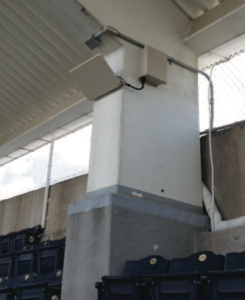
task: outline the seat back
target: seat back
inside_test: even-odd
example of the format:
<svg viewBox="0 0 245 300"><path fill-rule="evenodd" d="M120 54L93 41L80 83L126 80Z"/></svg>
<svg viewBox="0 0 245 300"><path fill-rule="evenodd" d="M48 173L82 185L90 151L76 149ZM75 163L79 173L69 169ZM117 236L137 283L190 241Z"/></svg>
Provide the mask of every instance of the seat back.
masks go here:
<svg viewBox="0 0 245 300"><path fill-rule="evenodd" d="M30 251L20 252L15 255L15 266L14 275L15 277L19 277L20 275L34 273L36 270L36 264L35 257L36 259L35 252L32 250L28 250Z"/></svg>
<svg viewBox="0 0 245 300"><path fill-rule="evenodd" d="M172 259L170 265L170 269L169 273L172 274L186 273L193 272L199 272L216 271L223 270L224 266L224 262L225 258L221 255L217 255L212 252L211 252L205 251L207 252L200 252L183 259Z"/></svg>
<svg viewBox="0 0 245 300"><path fill-rule="evenodd" d="M33 286L35 287L27 286L19 287L18 289L17 298L14 300L52 300L61 299L61 289L59 288L52 289L47 289L43 286L41 285L39 286ZM1 297L0 300L2 300Z"/></svg>
<svg viewBox="0 0 245 300"><path fill-rule="evenodd" d="M30 289L26 288L23 288L19 287L18 290L17 296L17 300L33 300L31 299L38 300L47 300L47 297L45 297L45 294L42 288L39 287Z"/></svg>
<svg viewBox="0 0 245 300"><path fill-rule="evenodd" d="M6 281L8 278L9 277L0 277L0 289L3 289L4 286Z"/></svg>
<svg viewBox="0 0 245 300"><path fill-rule="evenodd" d="M58 240L56 240L52 241L52 246L60 246L61 248L61 256L62 266L61 264L60 268L63 268L64 259L65 251L66 237L63 238Z"/></svg>
<svg viewBox="0 0 245 300"><path fill-rule="evenodd" d="M12 256L5 256L0 258L0 277L10 277L12 274Z"/></svg>
<svg viewBox="0 0 245 300"><path fill-rule="evenodd" d="M7 293L0 293L0 300L13 300L13 298L11 297L12 296Z"/></svg>
<svg viewBox="0 0 245 300"><path fill-rule="evenodd" d="M148 299L143 297L143 295L140 281L138 277L125 277L116 278L104 276L103 278L102 276L103 284L103 292L104 296L103 299L110 300L137 300Z"/></svg>
<svg viewBox="0 0 245 300"><path fill-rule="evenodd" d="M44 247L50 247L51 245L51 241L49 240L45 240L47 241L44 241L38 244L34 245L31 246L32 251L33 250L37 250Z"/></svg>
<svg viewBox="0 0 245 300"><path fill-rule="evenodd" d="M230 253L226 255L225 270L227 271L232 270L245 269L245 252L241 252L243 253Z"/></svg>
<svg viewBox="0 0 245 300"><path fill-rule="evenodd" d="M168 270L169 265L169 261L160 256L150 256L145 258L138 261L126 261L123 276L127 276L138 275L143 276L157 274L161 275L162 274L166 274Z"/></svg>
<svg viewBox="0 0 245 300"><path fill-rule="evenodd" d="M49 247L43 248L38 249L37 266L37 270L38 274L46 274L57 270L62 268L63 263L62 262L62 257L61 248L58 246L53 246Z"/></svg>
<svg viewBox="0 0 245 300"><path fill-rule="evenodd" d="M26 239L25 241L26 236L25 233L13 233L13 237L12 248L13 251L21 251L26 249L24 249L26 245Z"/></svg>
<svg viewBox="0 0 245 300"><path fill-rule="evenodd" d="M61 245L59 246L65 245L66 241L66 237L63 238L58 240L53 240L52 242L52 246L54 246Z"/></svg>
<svg viewBox="0 0 245 300"><path fill-rule="evenodd" d="M13 238L13 240L12 247L13 251L21 251L27 245L32 245L36 244L38 239L38 235L42 232L42 229L40 225L38 225L32 228L24 229L18 232L12 234Z"/></svg>
<svg viewBox="0 0 245 300"><path fill-rule="evenodd" d="M54 286L60 286L62 283L63 270L61 269L45 274L38 274L36 278L35 283L47 283L49 287Z"/></svg>
<svg viewBox="0 0 245 300"><path fill-rule="evenodd" d="M11 252L11 242L12 238L11 234L7 234L9 235L0 236L0 255L2 255L7 254Z"/></svg>
<svg viewBox="0 0 245 300"><path fill-rule="evenodd" d="M7 278L4 288L14 288L14 289L21 286L28 285L34 284L33 283L35 279L35 273L30 273L28 274L23 274L17 277L11 278Z"/></svg>

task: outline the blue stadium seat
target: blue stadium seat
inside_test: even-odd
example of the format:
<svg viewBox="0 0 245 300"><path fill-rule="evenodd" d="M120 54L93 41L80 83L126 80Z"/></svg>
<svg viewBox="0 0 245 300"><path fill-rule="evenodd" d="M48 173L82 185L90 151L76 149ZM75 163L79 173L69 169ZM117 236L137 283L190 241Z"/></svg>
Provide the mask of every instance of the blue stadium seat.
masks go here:
<svg viewBox="0 0 245 300"><path fill-rule="evenodd" d="M166 274L169 265L169 261L164 259L160 256L150 256L138 261L126 261L124 269L123 276L119 277L106 276L102 277L103 283L96 283L95 287L98 289L98 299L115 300L140 300L148 296L148 289L147 284L151 279L151 274Z"/></svg>
<svg viewBox="0 0 245 300"><path fill-rule="evenodd" d="M58 240L56 240L52 241L52 246L58 246L58 244L61 248L61 258L64 263L65 246L66 242L66 237L63 238Z"/></svg>
<svg viewBox="0 0 245 300"><path fill-rule="evenodd" d="M63 270L61 269L57 270L55 270L55 271L44 274L37 274L36 280L35 283L39 284L43 283L47 283L49 287L56 287L61 286L62 282Z"/></svg>
<svg viewBox="0 0 245 300"><path fill-rule="evenodd" d="M12 256L4 257L0 258L0 300L15 300L20 299L51 300L52 296L56 296L60 299L63 270L63 254L65 246L65 239L57 240L52 243L51 241L45 241L39 244L33 245L29 247L26 238L29 234L33 234L32 229L24 232L16 233L13 234L15 246L13 255L14 259L14 271L12 275ZM39 228L35 228L34 233L38 232Z"/></svg>
<svg viewBox="0 0 245 300"><path fill-rule="evenodd" d="M12 260L12 255L5 255L0 257L0 280L1 278L3 282L7 276L8 277L12 276L12 264L13 258Z"/></svg>
<svg viewBox="0 0 245 300"><path fill-rule="evenodd" d="M52 297L60 299L63 270L58 270L53 272L41 275L42 274L38 274L36 278L35 283L31 285L27 285L18 286L18 295L17 299L20 300L28 300L26 299L35 300L51 300ZM53 297L56 296L57 298Z"/></svg>
<svg viewBox="0 0 245 300"><path fill-rule="evenodd" d="M30 273L26 274L23 274L17 277L12 278L8 278L4 286L5 290L7 288L15 289L20 286L29 285L34 283L36 275L35 273Z"/></svg>
<svg viewBox="0 0 245 300"><path fill-rule="evenodd" d="M36 272L36 256L34 251L32 250L29 250L25 251L19 252L14 255L14 277L19 277L20 275L33 273Z"/></svg>
<svg viewBox="0 0 245 300"><path fill-rule="evenodd" d="M25 284L31 282L26 280L30 277L29 276L25 278L13 278L9 276L12 276L12 257L5 257L0 259L0 271L1 275L4 275L4 277L0 277L0 300L13 300L16 294L16 292L12 289L17 287L16 286L21 284L21 280L19 279L22 279L22 281L25 281ZM19 282L16 281L20 280L19 281Z"/></svg>
<svg viewBox="0 0 245 300"><path fill-rule="evenodd" d="M51 254L48 250L47 253L43 253L42 258L40 255L40 262L42 274L37 274L36 279L34 284L26 286L18 286L18 297L17 299L21 300L25 299L46 300L50 300L54 295L60 299L61 289L63 270L61 269L57 269L50 272L51 269L56 268L56 264L54 264L49 260L50 256L45 256L45 254ZM46 257L49 259L46 261Z"/></svg>
<svg viewBox="0 0 245 300"><path fill-rule="evenodd" d="M50 299L51 295L56 295L60 298L63 270L59 270L54 272L43 275L38 274L35 280L35 284L34 282L33 284L35 275L34 273L32 277L28 278L27 277L28 275L24 276L17 281L12 280L10 284L12 288L18 287L18 294L20 294L20 298L17 299ZM34 298L28 298L29 296Z"/></svg>
<svg viewBox="0 0 245 300"><path fill-rule="evenodd" d="M224 256L220 255L217 255L212 252L207 251L205 252L200 252L183 259L172 259L171 261L169 274L176 274L194 272L205 273L208 271L212 271L223 270L224 266L225 260Z"/></svg>
<svg viewBox="0 0 245 300"><path fill-rule="evenodd" d="M11 247L12 235L10 234L6 234L8 235L4 235L0 236L0 255L2 255L7 254L11 252Z"/></svg>
<svg viewBox="0 0 245 300"><path fill-rule="evenodd" d="M193 255L184 259L174 259L171 261L169 274L162 276L152 276L152 300L162 300L160 299L168 300L172 299L181 300L192 300L205 299L207 292L203 283L202 278L203 274L206 274L206 272L214 270L222 270L224 265L224 257L220 255L216 255L211 252L201 252Z"/></svg>
<svg viewBox="0 0 245 300"><path fill-rule="evenodd" d="M25 299L46 300L50 300L52 296L56 296L60 299L63 270L62 251L64 240L62 242L51 246L37 247L37 273L35 283L31 285L19 286L18 289L18 297L17 299L21 300Z"/></svg>
<svg viewBox="0 0 245 300"><path fill-rule="evenodd" d="M16 300L51 300L55 299L56 300L60 300L61 298L61 289L59 288L51 288L46 285L40 284L42 285L36 284L32 285L34 286L19 287L18 289L17 298ZM1 297L0 300L2 300Z"/></svg>
<svg viewBox="0 0 245 300"><path fill-rule="evenodd" d="M245 299L245 252L240 253L231 253L226 255L226 259L225 270L224 272L208 272L207 277L208 282L209 298L211 300L236 300Z"/></svg>
<svg viewBox="0 0 245 300"><path fill-rule="evenodd" d="M3 294L0 290L0 300L15 300L15 296L17 296L10 291L6 293L4 291Z"/></svg>
<svg viewBox="0 0 245 300"><path fill-rule="evenodd" d="M150 256L148 257L138 261L126 261L124 269L123 276L127 277L132 276L149 276L153 274L159 274L159 275L167 273L169 265L169 261L160 256Z"/></svg>
<svg viewBox="0 0 245 300"><path fill-rule="evenodd" d="M1 256L0 259L0 300L11 300L13 299L11 293L7 292L4 292L4 288L9 277L12 276L12 256Z"/></svg>
<svg viewBox="0 0 245 300"><path fill-rule="evenodd" d="M58 240L53 240L52 242L52 246L58 246L56 245L64 246L66 242L66 237L63 238Z"/></svg>
<svg viewBox="0 0 245 300"><path fill-rule="evenodd" d="M137 277L131 277L133 278L127 277L104 277L102 278L103 282L103 296L101 296L101 291L99 294L99 299L112 300L142 300L144 296L142 286L142 281Z"/></svg>
<svg viewBox="0 0 245 300"><path fill-rule="evenodd" d="M56 271L56 270L63 269L63 262L62 251L60 246L52 246L44 248L39 248L37 251L37 256L38 254L37 261L37 273L40 274L45 274Z"/></svg>
<svg viewBox="0 0 245 300"><path fill-rule="evenodd" d="M9 300L12 299L16 296L16 291L17 287L19 287L23 285L28 285L33 284L35 277L36 276L34 272L35 270L35 252L31 250L30 251L26 251L20 252L14 255L14 272L13 277L6 277L4 281L4 284L0 290L0 300L3 299ZM0 272L1 270L1 258L0 260Z"/></svg>
<svg viewBox="0 0 245 300"><path fill-rule="evenodd" d="M226 271L242 269L245 269L245 252L241 252L243 253L230 253L226 255L225 270Z"/></svg>
<svg viewBox="0 0 245 300"><path fill-rule="evenodd" d="M8 278L9 277L0 277L0 289L3 289L6 281Z"/></svg>
<svg viewBox="0 0 245 300"><path fill-rule="evenodd" d="M51 246L51 241L49 240L45 240L47 241L44 241L38 244L34 245L31 246L32 251L33 250L37 250L44 247L48 247Z"/></svg>
<svg viewBox="0 0 245 300"><path fill-rule="evenodd" d="M38 235L41 234L42 230L41 226L39 225L38 225L33 228L25 229L18 232L12 233L12 239L13 237L12 244L12 251L22 251L26 245L33 245L37 243L38 239Z"/></svg>

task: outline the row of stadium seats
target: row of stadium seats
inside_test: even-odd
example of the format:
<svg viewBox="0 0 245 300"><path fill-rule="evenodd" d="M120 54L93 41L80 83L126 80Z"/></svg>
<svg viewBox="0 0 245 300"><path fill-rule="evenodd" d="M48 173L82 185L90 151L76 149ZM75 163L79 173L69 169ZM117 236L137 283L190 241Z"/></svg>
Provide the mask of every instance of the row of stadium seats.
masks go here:
<svg viewBox="0 0 245 300"><path fill-rule="evenodd" d="M208 299L213 300L238 300L245 299L245 252L241 253L231 253L226 255L226 259L221 255L216 255L211 252L200 252L184 259L172 259L171 262L160 256L151 256L139 261L126 261L123 276L119 277L107 276L102 277L102 282L97 282L95 285L98 291L98 300L146 300L150 299L155 300L204 300Z"/></svg>
<svg viewBox="0 0 245 300"><path fill-rule="evenodd" d="M0 256L0 300L21 300L26 299L45 300L49 300L55 295L56 299L60 299L63 269L64 254L65 248L65 238L60 240L50 241L45 241L39 244L31 246L26 246L25 250L3 255Z"/></svg>
<svg viewBox="0 0 245 300"><path fill-rule="evenodd" d="M4 235L0 236L0 255L7 254L13 252L24 250L28 246L34 245L37 244L38 240L38 236L42 233L43 230L40 225L38 225L33 228L24 229L18 232L13 232L6 235Z"/></svg>

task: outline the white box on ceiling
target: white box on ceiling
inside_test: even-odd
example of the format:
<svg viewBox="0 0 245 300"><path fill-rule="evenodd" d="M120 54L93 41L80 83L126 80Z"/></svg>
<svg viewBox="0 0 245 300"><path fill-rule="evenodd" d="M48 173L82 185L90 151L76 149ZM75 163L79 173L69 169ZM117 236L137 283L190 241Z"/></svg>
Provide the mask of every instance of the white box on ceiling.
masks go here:
<svg viewBox="0 0 245 300"><path fill-rule="evenodd" d="M120 87L121 87L120 81L116 76L104 58L100 55L97 55L83 63L70 71L70 73L73 79L78 85L88 100L94 100L99 98Z"/></svg>
<svg viewBox="0 0 245 300"><path fill-rule="evenodd" d="M145 77L146 78L146 82L154 86L156 86L167 83L167 68L168 62L167 55L162 52L147 45L144 49L140 50L139 59L139 78Z"/></svg>

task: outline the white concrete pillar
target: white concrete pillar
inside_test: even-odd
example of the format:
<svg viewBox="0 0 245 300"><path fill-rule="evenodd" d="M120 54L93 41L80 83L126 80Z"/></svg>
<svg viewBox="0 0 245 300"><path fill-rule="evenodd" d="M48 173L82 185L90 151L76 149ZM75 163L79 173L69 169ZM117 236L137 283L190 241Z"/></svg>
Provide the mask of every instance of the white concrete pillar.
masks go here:
<svg viewBox="0 0 245 300"><path fill-rule="evenodd" d="M195 212L202 212L200 157L198 113L197 76L189 71L174 65L168 67L168 84L157 88L147 85L144 90L138 91L124 87L99 100L94 103L93 126L91 155L87 194L87 199L69 207L67 239L62 290L62 300L97 299L94 283L104 275L121 275L126 260L137 260L150 255L157 254L169 259L188 256L194 252L194 235L207 229L209 222L207 217ZM123 33L143 43L151 46L185 63L196 67L196 57L190 49L184 45L182 37L190 21L172 1L146 0L102 0L78 0L101 24L113 26ZM114 72L133 85L141 86L138 80L138 67L139 47L124 43L122 48L106 57ZM106 46L102 41L101 47Z"/></svg>
<svg viewBox="0 0 245 300"><path fill-rule="evenodd" d="M88 180L87 199L102 194L117 192L138 196L193 211L201 211L202 207L199 134L198 113L197 75L176 65L168 65L168 85L162 85L156 88L146 84L145 89L141 91L137 91L130 88L124 87L117 91L110 94L94 103L93 128L89 178ZM136 86L140 86L138 79L138 62L140 49L135 46L125 43L123 47L110 55L106 58L116 74L121 76L130 83ZM173 53L165 53L171 57ZM181 60L186 63L191 63L190 61ZM195 65L195 59L191 65Z"/></svg>

